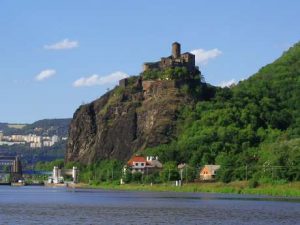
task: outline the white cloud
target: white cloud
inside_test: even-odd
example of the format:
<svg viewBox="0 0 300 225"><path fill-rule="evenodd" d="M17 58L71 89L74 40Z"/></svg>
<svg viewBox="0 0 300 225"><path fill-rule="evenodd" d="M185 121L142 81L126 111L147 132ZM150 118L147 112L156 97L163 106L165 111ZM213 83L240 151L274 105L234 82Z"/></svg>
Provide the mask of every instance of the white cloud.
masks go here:
<svg viewBox="0 0 300 225"><path fill-rule="evenodd" d="M47 69L42 71L34 78L38 81L42 81L51 77L55 75L56 73L56 71L52 69Z"/></svg>
<svg viewBox="0 0 300 225"><path fill-rule="evenodd" d="M222 50L221 52L220 50L216 48L214 49L208 50L200 49L196 49L191 51L191 53L195 55L195 60L197 65L204 65L208 63L208 61L217 57L222 54Z"/></svg>
<svg viewBox="0 0 300 225"><path fill-rule="evenodd" d="M218 86L222 87L222 88L226 87L230 87L230 86L238 84L236 83L238 82L234 79L230 79L232 80L226 81L221 82Z"/></svg>
<svg viewBox="0 0 300 225"><path fill-rule="evenodd" d="M61 41L50 45L45 45L44 48L48 50L58 50L71 49L79 47L79 45L78 41L72 41L68 39L65 39Z"/></svg>
<svg viewBox="0 0 300 225"><path fill-rule="evenodd" d="M106 76L102 76L95 74L88 77L83 77L75 81L73 84L74 87L86 87L98 85L113 84L117 83L118 81L127 77L129 76L127 74L123 72L117 71Z"/></svg>

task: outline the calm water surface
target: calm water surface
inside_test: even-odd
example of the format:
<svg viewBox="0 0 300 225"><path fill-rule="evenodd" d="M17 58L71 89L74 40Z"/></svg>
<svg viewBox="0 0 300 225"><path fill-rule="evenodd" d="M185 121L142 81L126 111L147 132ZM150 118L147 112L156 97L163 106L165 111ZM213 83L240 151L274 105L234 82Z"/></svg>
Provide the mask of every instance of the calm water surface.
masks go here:
<svg viewBox="0 0 300 225"><path fill-rule="evenodd" d="M12 225L17 224L27 225L42 224L120 224L239 224L300 224L300 199L286 199L236 195L220 194L168 193L138 192L114 191L92 190L77 190L62 188L30 187L18 187L0 186L0 224Z"/></svg>

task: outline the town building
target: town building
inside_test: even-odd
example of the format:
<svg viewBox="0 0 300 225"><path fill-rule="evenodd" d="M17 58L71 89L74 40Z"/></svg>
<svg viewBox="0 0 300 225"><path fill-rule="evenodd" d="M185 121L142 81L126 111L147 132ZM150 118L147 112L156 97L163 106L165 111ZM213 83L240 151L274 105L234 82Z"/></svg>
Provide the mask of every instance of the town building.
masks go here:
<svg viewBox="0 0 300 225"><path fill-rule="evenodd" d="M51 140L47 140L43 141L43 146L46 147L50 147L54 145L55 143Z"/></svg>
<svg viewBox="0 0 300 225"><path fill-rule="evenodd" d="M215 180L217 171L220 169L220 165L205 165L200 171L200 180L205 181L213 181Z"/></svg>
<svg viewBox="0 0 300 225"><path fill-rule="evenodd" d="M11 135L11 141L16 142L23 142L24 140L24 136L22 135Z"/></svg>
<svg viewBox="0 0 300 225"><path fill-rule="evenodd" d="M4 140L3 139L3 135L4 136L2 131L0 131L0 141Z"/></svg>
<svg viewBox="0 0 300 225"><path fill-rule="evenodd" d="M54 143L56 143L60 141L59 136L55 135L54 134L51 138L51 141Z"/></svg>

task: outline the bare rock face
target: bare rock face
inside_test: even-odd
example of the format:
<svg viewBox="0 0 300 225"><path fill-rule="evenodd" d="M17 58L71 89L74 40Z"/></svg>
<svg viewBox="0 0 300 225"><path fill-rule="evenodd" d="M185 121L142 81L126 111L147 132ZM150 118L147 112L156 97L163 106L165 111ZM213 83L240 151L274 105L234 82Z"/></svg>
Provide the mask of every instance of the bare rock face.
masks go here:
<svg viewBox="0 0 300 225"><path fill-rule="evenodd" d="M167 143L174 137L176 129L176 122L179 110L183 105L191 103L192 99L185 93L181 92L183 84L173 81L142 81L140 77L132 77L125 81L121 81L119 86L104 95L100 98L89 104L80 106L75 113L69 129L69 136L66 154L65 162L79 162L84 164L88 164L105 159L111 159L128 160L136 151L155 146L160 144Z"/></svg>

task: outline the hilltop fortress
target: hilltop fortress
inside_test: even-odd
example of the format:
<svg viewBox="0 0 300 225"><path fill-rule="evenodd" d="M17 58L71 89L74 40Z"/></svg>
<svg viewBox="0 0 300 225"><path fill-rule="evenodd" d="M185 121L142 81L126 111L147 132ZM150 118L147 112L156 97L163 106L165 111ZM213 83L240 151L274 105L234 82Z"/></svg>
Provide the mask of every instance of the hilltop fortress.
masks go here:
<svg viewBox="0 0 300 225"><path fill-rule="evenodd" d="M85 164L90 164L97 161L107 159L112 159L127 160L134 155L137 151L141 151L147 148L169 143L176 137L178 116L182 106L193 104L194 100L199 99L206 90L205 84L201 82L201 74L198 68L195 64L195 55L187 52L181 55L180 44L176 42L172 44L172 55L167 57L162 57L159 62L147 63L144 64L144 70L137 76L132 76L119 81L119 85L112 90L106 93L100 98L89 104L83 105L75 112L70 128L66 156L66 162L79 162Z"/></svg>
<svg viewBox="0 0 300 225"><path fill-rule="evenodd" d="M160 61L156 62L147 62L143 64L143 70L138 79L138 83L137 87L142 87L145 92L147 92L152 89L177 88L185 84L197 86L200 79L201 72L199 71L199 67L195 65L195 55L188 52L181 54L181 45L177 42L172 43L172 55L166 57L162 57ZM128 86L129 80L131 78L125 78L119 81L119 86L124 88Z"/></svg>
<svg viewBox="0 0 300 225"><path fill-rule="evenodd" d="M181 46L178 42L174 42L172 45L172 55L167 57L162 57L160 61L156 62L147 62L143 64L143 71L145 71L153 69L160 69L162 70L168 68L183 67L187 67L188 71L192 73L199 70L199 69L195 64L195 55L188 52L181 54Z"/></svg>

